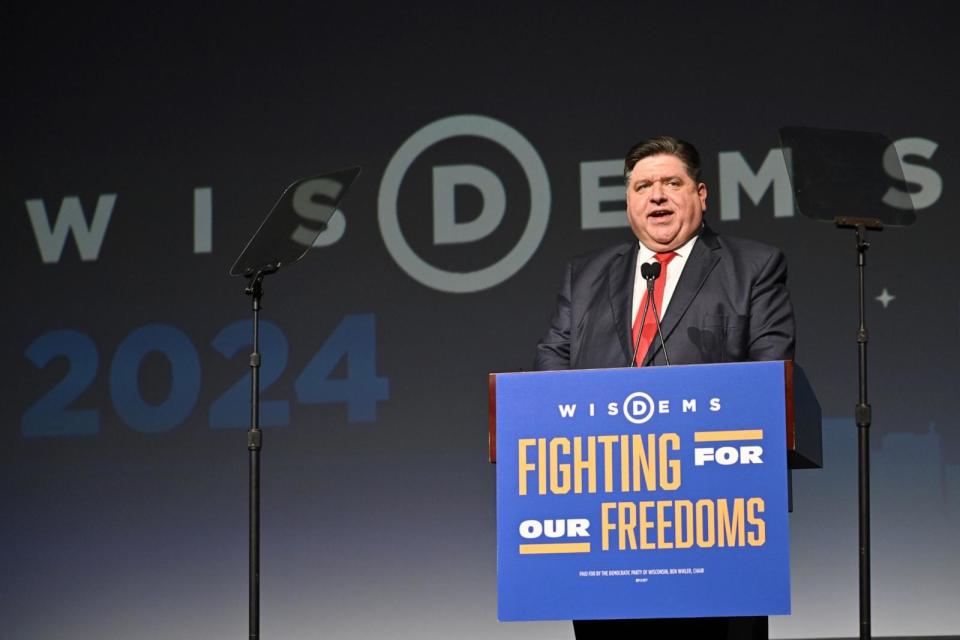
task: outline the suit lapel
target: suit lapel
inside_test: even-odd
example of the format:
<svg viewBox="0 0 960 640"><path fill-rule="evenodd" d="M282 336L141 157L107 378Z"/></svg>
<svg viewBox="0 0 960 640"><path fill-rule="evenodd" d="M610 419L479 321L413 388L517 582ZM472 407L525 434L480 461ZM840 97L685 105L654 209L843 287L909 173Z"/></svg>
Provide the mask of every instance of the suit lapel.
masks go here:
<svg viewBox="0 0 960 640"><path fill-rule="evenodd" d="M704 226L699 238L695 243L675 289L666 313L662 319L661 324L664 340L668 340L670 335L676 328L704 283L707 277L720 259L718 250L720 246L716 234L708 227ZM646 354L643 365L649 365L662 346L658 336Z"/></svg>
<svg viewBox="0 0 960 640"><path fill-rule="evenodd" d="M632 326L632 318L630 318L634 275L639 245L634 242L624 246L615 260L611 261L607 276L608 286L608 293L615 330L624 354L624 363L628 363L632 352L631 338Z"/></svg>

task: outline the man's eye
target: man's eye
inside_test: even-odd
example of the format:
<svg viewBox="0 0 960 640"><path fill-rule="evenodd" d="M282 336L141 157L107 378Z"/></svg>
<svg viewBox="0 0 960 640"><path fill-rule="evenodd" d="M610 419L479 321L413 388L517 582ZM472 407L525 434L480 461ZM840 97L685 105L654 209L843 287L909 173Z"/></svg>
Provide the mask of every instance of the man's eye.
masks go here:
<svg viewBox="0 0 960 640"><path fill-rule="evenodd" d="M682 184L680 180L678 179L674 179L669 181L668 180L668 185L672 187L677 188L681 186Z"/></svg>
<svg viewBox="0 0 960 640"><path fill-rule="evenodd" d="M644 183L636 185L635 189L636 191L640 191L645 189L649 187L649 184Z"/></svg>

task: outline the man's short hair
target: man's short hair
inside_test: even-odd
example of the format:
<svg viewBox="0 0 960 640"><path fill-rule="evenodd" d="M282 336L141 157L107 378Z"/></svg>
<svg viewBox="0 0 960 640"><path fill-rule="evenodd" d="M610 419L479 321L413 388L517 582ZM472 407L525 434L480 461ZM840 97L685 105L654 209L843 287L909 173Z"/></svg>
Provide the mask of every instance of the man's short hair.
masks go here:
<svg viewBox="0 0 960 640"><path fill-rule="evenodd" d="M636 144L630 149L625 158L624 173L625 182L629 184L629 177L635 165L642 159L657 155L673 155L682 161L688 174L695 182L699 183L701 166L699 153L692 143L670 136L659 136L646 139Z"/></svg>

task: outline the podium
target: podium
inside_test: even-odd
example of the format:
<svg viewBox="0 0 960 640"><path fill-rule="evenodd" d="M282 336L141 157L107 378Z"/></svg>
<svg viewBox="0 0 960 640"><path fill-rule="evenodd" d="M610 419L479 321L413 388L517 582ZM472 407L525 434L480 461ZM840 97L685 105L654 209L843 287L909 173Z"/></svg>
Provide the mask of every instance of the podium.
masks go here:
<svg viewBox="0 0 960 640"><path fill-rule="evenodd" d="M490 374L490 460L497 463L498 616L500 620L672 618L781 615L790 613L788 504L790 469L822 466L821 413L803 370L789 361Z"/></svg>

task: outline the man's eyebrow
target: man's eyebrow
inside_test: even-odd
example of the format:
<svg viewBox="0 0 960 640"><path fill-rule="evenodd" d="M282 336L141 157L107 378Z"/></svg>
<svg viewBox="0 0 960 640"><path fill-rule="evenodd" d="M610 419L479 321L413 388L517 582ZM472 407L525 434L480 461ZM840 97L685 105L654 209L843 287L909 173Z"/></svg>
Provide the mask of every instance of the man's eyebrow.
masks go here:
<svg viewBox="0 0 960 640"><path fill-rule="evenodd" d="M679 179L681 180L684 178L679 174L674 175L668 175L657 178L645 177L639 177L633 182L634 184L646 182L653 182L657 181L661 182Z"/></svg>

